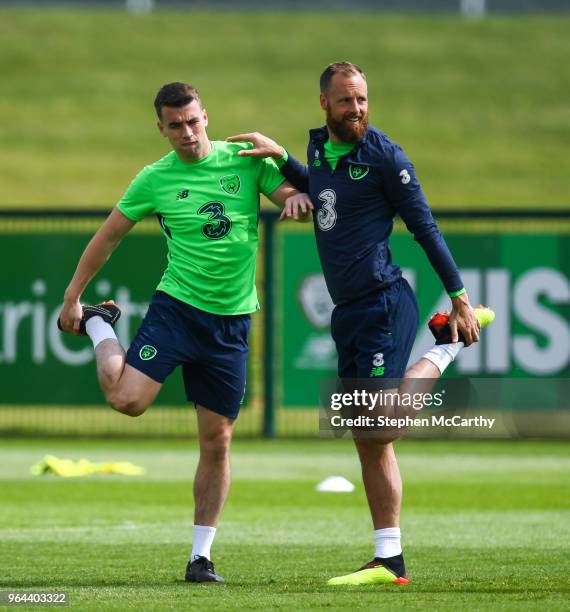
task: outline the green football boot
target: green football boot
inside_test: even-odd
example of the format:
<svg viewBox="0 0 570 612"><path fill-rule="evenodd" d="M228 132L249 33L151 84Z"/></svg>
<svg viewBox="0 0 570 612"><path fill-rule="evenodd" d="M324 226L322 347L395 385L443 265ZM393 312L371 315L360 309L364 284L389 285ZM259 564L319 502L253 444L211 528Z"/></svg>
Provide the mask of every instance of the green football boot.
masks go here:
<svg viewBox="0 0 570 612"><path fill-rule="evenodd" d="M391 557L390 560L398 561L398 563L390 563L392 566L401 568L400 572L394 569L390 569L386 564L386 560L376 558L363 566L355 572L342 576L335 577L328 580L327 584L331 586L340 586L345 585L352 586L390 584L407 585L409 581L406 575L403 560L399 554L398 557Z"/></svg>

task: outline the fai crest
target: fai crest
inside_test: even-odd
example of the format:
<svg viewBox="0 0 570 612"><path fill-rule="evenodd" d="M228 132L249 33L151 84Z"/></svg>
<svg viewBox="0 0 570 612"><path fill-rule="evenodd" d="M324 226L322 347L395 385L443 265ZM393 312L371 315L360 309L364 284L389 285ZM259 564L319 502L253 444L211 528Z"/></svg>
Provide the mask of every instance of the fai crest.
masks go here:
<svg viewBox="0 0 570 612"><path fill-rule="evenodd" d="M143 360L148 360L153 359L156 355L158 350L154 347L149 345L145 345L140 349L139 353L139 357Z"/></svg>
<svg viewBox="0 0 570 612"><path fill-rule="evenodd" d="M351 179L356 180L360 180L366 176L369 172L369 167L366 166L352 165L352 163L349 167L349 174Z"/></svg>
<svg viewBox="0 0 570 612"><path fill-rule="evenodd" d="M236 174L228 175L221 178L220 181L221 188L227 193L231 195L235 195L239 192L241 185L240 177Z"/></svg>

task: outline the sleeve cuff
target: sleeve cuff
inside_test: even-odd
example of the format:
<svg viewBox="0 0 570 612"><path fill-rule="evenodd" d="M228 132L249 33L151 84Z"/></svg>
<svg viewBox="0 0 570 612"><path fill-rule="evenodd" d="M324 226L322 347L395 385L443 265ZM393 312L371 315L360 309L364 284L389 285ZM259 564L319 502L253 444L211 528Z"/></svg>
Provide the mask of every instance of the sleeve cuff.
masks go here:
<svg viewBox="0 0 570 612"><path fill-rule="evenodd" d="M288 153L285 149L284 151L285 151L282 157L275 160L276 164L279 169L281 168L287 163L288 159Z"/></svg>
<svg viewBox="0 0 570 612"><path fill-rule="evenodd" d="M128 219L136 223L141 221L144 217L139 217L131 212L130 211L126 211L123 206L121 202L115 206L119 211L121 213Z"/></svg>
<svg viewBox="0 0 570 612"><path fill-rule="evenodd" d="M466 293L466 289L464 288L459 289L461 290L450 292L448 292L448 296L451 298L454 298Z"/></svg>

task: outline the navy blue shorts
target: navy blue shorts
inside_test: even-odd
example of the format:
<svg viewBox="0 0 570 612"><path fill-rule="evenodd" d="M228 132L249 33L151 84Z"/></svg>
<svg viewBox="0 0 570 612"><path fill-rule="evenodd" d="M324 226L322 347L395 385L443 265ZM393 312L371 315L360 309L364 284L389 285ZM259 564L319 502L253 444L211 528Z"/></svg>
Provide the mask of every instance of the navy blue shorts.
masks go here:
<svg viewBox="0 0 570 612"><path fill-rule="evenodd" d="M357 300L335 307L332 315L331 330L338 352L338 374L340 379L400 379L405 372L416 335L419 321L417 302L414 293L405 279L401 278L388 288L365 296Z"/></svg>
<svg viewBox="0 0 570 612"><path fill-rule="evenodd" d="M245 390L250 315L217 315L200 310L161 291L156 291L146 315L127 353L126 362L159 383L163 382L177 366L181 365L187 400L232 419L237 418Z"/></svg>

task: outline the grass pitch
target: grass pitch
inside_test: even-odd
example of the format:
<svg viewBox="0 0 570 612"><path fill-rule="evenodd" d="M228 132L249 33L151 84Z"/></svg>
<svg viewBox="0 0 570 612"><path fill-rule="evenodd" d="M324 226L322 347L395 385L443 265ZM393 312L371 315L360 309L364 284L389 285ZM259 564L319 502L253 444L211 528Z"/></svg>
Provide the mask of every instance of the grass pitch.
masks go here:
<svg viewBox="0 0 570 612"><path fill-rule="evenodd" d="M324 122L318 100L318 77L326 64L347 58L363 66L370 84L370 120L401 144L414 162L429 200L434 208L567 207L570 188L570 158L567 151L570 134L569 23L568 16L465 19L455 16L396 16L379 13L342 12L160 11L143 17L99 8L92 11L0 9L0 50L2 81L0 140L1 206L113 206L137 171L169 151L156 130L152 102L157 89L165 82L184 79L198 86L210 115L209 136L218 139L245 131L260 130L277 139L302 160L306 152L307 130Z"/></svg>
<svg viewBox="0 0 570 612"><path fill-rule="evenodd" d="M2 569L0 589L68 590L72 609L249 609L435 609L440 610L567 609L569 560L567 552L570 520L570 454L562 443L504 442L402 442L397 446L405 487L402 529L411 584L407 587L326 587L326 578L354 569L372 557L371 530L355 452L347 441L236 441L233 454L233 485L213 549L217 569L228 581L224 587L188 585L181 580L190 549L193 510L191 481L197 458L195 441L110 441L4 440L0 454L0 475L2 495L0 542ZM30 476L29 466L48 452L62 457L129 460L148 468L143 478L101 477L73 480ZM341 474L358 484L354 494L316 494L314 485L325 476Z"/></svg>

